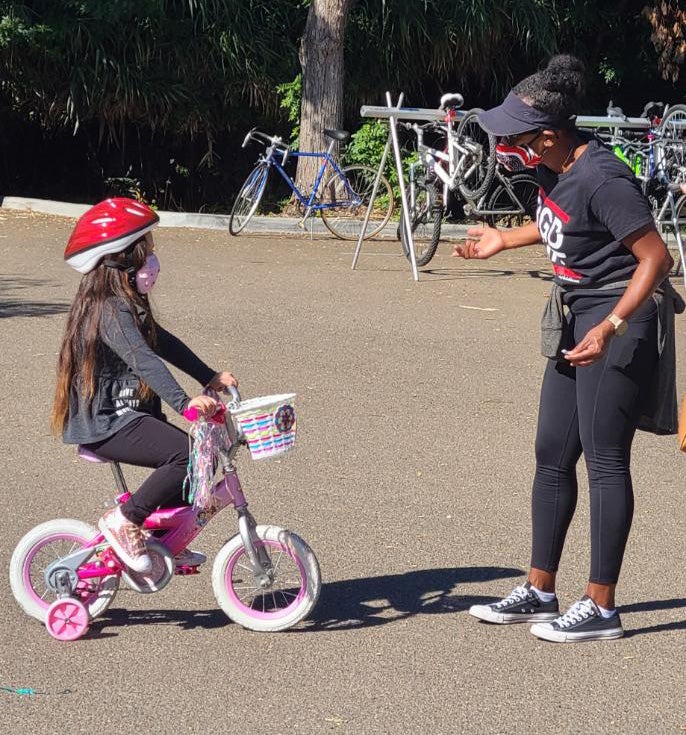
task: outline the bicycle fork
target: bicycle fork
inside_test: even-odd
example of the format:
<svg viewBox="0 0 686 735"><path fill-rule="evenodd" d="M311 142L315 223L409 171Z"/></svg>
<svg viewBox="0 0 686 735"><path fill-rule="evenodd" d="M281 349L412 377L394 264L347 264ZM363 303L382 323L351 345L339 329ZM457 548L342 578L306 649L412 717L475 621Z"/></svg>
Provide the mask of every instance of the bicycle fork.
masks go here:
<svg viewBox="0 0 686 735"><path fill-rule="evenodd" d="M264 545L260 543L256 531L256 521L245 505L237 508L239 533L256 582L263 590L270 587L274 580L274 571L272 563Z"/></svg>

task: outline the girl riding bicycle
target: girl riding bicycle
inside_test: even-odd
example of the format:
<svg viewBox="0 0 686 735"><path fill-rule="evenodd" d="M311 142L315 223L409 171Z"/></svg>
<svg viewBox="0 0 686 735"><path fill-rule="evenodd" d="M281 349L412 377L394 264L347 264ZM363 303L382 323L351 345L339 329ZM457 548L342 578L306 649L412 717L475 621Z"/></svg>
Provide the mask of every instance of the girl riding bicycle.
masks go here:
<svg viewBox="0 0 686 735"><path fill-rule="evenodd" d="M112 198L95 205L78 220L65 250L65 261L83 275L68 316L58 362L56 390L51 418L52 430L68 444L78 444L106 459L156 469L126 503L108 511L99 521L100 530L125 564L134 571L146 573L151 567L142 529L143 521L158 508L184 505L183 483L186 476L189 453L188 434L166 422L161 409L161 398L181 415L186 408L195 408L204 414L214 413L215 400L202 394L191 399L170 373L163 359L185 372L204 386L217 390L238 384L232 373L213 371L180 340L155 322L148 296L160 271L151 231L160 221L156 213L144 203L125 198ZM196 565L206 560L202 554L186 551L187 559L177 559L177 563Z"/></svg>

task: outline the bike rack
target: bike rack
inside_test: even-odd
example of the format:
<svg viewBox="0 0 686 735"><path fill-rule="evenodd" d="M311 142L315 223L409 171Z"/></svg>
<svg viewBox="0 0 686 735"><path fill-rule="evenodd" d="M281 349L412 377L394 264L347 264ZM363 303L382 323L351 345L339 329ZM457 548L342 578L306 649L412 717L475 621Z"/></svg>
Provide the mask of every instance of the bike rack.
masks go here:
<svg viewBox="0 0 686 735"><path fill-rule="evenodd" d="M408 238L412 276L415 282L419 280L414 249L413 237L403 171L396 124L397 120L442 120L445 116L445 111L433 109L415 108L405 108L401 107L404 97L403 92L399 96L397 104L393 106L390 92L386 92L386 106L363 106L360 112L361 116L388 120L389 128L389 134L379 167L363 224L354 255L351 268L355 270L376 197L380 180L385 168L389 152L392 146L398 176L401 198L402 214Z"/></svg>

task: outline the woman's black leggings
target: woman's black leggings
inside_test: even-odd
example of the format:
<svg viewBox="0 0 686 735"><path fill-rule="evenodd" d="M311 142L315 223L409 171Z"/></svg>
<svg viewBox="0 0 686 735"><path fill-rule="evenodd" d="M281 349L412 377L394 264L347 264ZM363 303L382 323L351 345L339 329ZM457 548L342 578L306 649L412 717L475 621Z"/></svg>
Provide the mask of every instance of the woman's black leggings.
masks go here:
<svg viewBox="0 0 686 735"><path fill-rule="evenodd" d="M630 467L631 446L641 412L653 382L657 359L657 309L653 299L648 299L630 320L628 333L613 337L603 358L591 366L575 368L561 362L549 361L542 385L536 446L536 469L532 500L532 567L552 572L557 571L567 531L576 508L577 496L576 465L583 452L588 471L590 491L591 551L590 582L609 585L617 581L632 520L634 503ZM618 298L584 297L573 303L569 320L577 344L593 325L599 324L612 310Z"/></svg>
<svg viewBox="0 0 686 735"><path fill-rule="evenodd" d="M139 525L152 513L160 507L173 507L189 504L184 498L183 483L186 476L189 456L189 442L188 435L176 427L152 416L143 416L133 420L110 438L85 446L90 450L110 460L143 467L156 469L121 508L123 515L129 520Z"/></svg>

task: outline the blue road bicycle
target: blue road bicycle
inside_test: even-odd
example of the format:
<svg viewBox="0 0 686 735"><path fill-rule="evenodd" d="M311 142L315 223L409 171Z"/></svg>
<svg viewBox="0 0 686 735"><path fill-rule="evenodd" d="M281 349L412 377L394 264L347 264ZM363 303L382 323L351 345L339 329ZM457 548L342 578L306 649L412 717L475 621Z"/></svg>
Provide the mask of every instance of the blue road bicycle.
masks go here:
<svg viewBox="0 0 686 735"><path fill-rule="evenodd" d="M349 133L343 130L324 130L325 135L332 140L327 152L312 152L294 151L278 136L270 136L254 128L244 137L243 148L251 141L259 142L266 147L240 190L232 207L228 229L233 236L238 235L247 225L257 210L265 190L271 169L275 169L290 188L297 201L303 215L302 224L310 217L319 212L325 225L334 236L346 240L358 240L372 193L377 172L374 168L362 165L354 165L340 168L333 156L333 149L337 142L343 142L349 138ZM383 230L391 216L394 204L392 187L383 175L380 180L365 238L369 239ZM303 193L283 167L290 157L314 157L322 160L310 194Z"/></svg>

